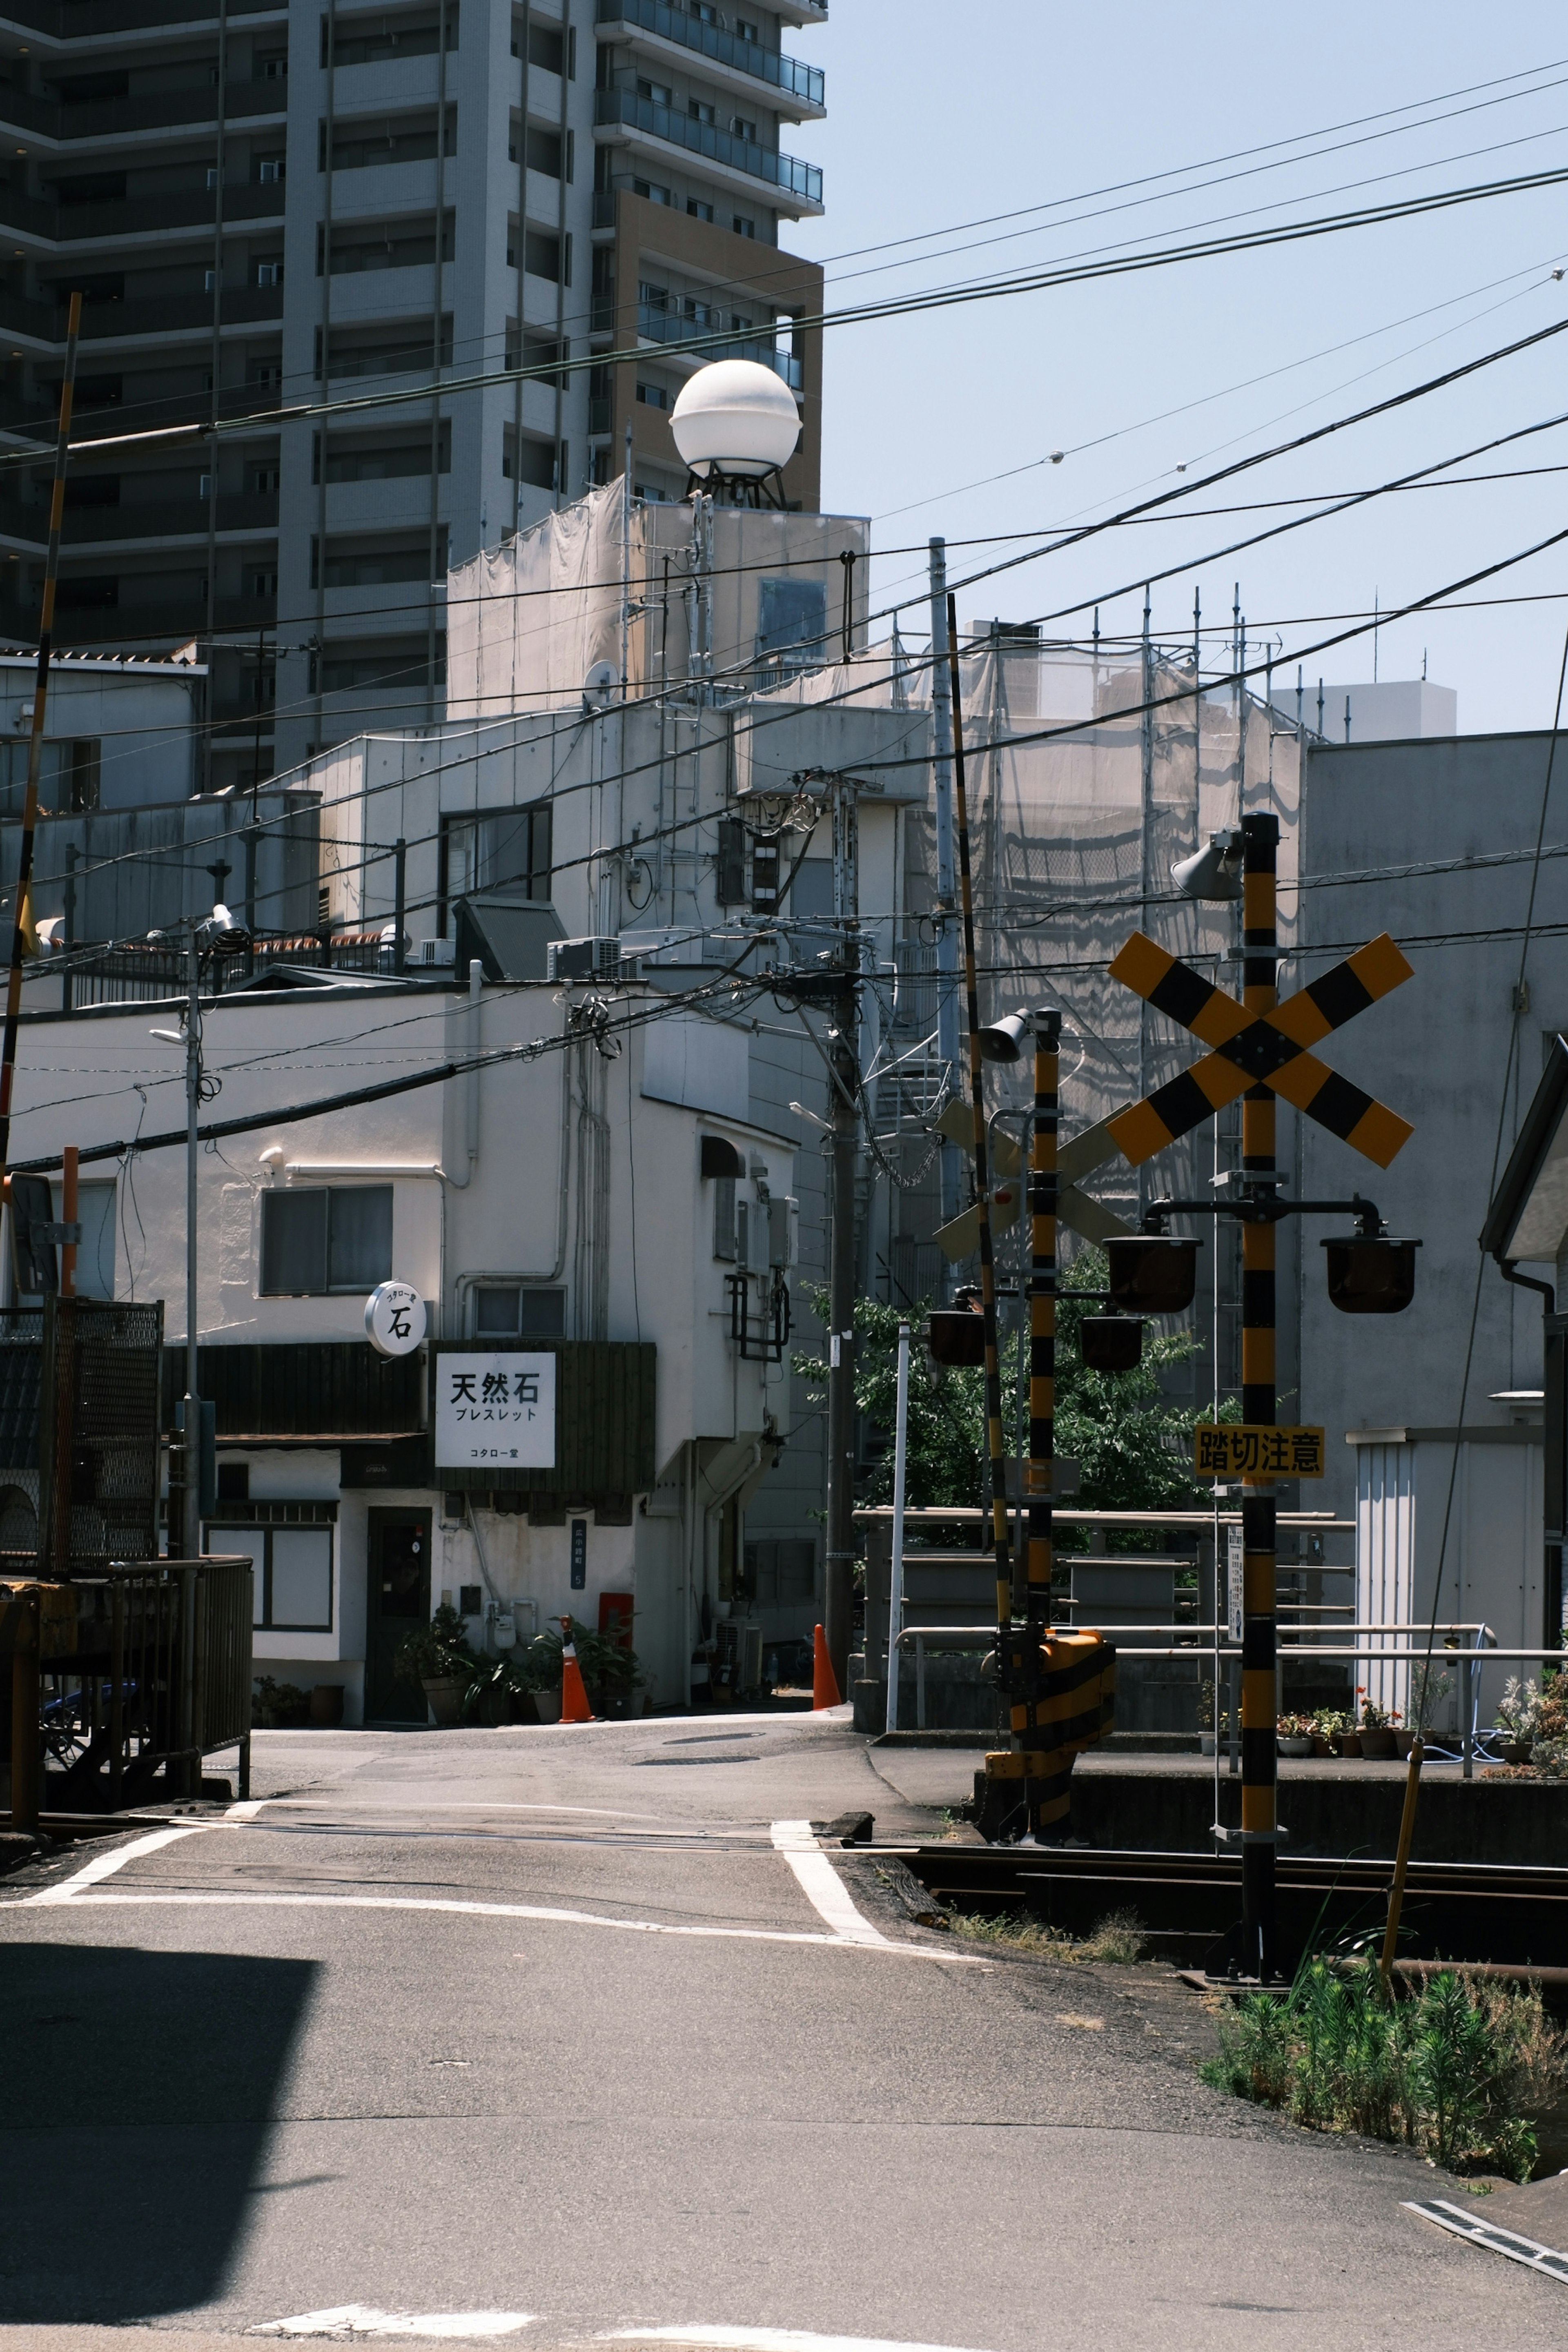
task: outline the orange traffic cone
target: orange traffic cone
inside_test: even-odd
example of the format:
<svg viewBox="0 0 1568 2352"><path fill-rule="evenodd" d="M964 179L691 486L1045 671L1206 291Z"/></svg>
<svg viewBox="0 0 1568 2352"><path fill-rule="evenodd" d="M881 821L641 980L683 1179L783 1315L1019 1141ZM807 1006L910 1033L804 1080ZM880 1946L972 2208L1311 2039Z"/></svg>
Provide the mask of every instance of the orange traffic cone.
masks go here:
<svg viewBox="0 0 1568 2352"><path fill-rule="evenodd" d="M588 1700L574 1643L570 1617L560 1620L563 1631L562 1708L559 1720L563 1724L582 1724L595 1720Z"/></svg>
<svg viewBox="0 0 1568 2352"><path fill-rule="evenodd" d="M813 1711L837 1706L840 1702L840 1695L828 1652L824 1629L820 1623L815 1629L814 1654Z"/></svg>

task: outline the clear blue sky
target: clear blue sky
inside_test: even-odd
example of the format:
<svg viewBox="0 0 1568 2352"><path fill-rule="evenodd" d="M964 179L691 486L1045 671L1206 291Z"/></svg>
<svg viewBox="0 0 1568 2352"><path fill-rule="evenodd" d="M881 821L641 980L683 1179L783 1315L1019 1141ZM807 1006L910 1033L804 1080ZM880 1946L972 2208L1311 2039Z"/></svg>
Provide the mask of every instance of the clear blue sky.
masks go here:
<svg viewBox="0 0 1568 2352"><path fill-rule="evenodd" d="M1568 164L1568 17L1544 5L1323 0L1307 16L1224 4L1189 14L1131 0L1112 14L1031 0L835 0L828 26L788 35L785 46L827 69L829 121L787 131L783 144L826 167L827 217L789 229L786 242L829 265L828 306L1159 236L1225 215L1237 227ZM1568 314L1568 186L1267 252L832 331L826 351L824 506L872 516L878 549L1034 530L1103 513L1128 499L1340 415ZM1393 606L1568 526L1568 473L1400 496L1230 559L1211 552L1269 518L1225 517L1121 530L960 594L961 615L1023 619L1100 593L1106 629L1135 630L1142 596L1105 593L1160 563L1184 567L1153 598L1156 635L1189 636L1194 583L1208 622L1226 624L1237 578L1251 635L1276 632L1293 682L1292 648L1329 631L1312 617ZM1408 409L1192 500L1194 507L1357 488L1568 407L1568 335ZM1565 600L1415 617L1382 632L1381 677L1429 676L1458 689L1463 732L1549 724L1568 614ZM1076 222L1007 224L1006 241L935 256L997 228L938 239L898 268L875 247L1305 135L1540 68L1533 95L1479 89L1423 110L1449 117L1390 137L1375 121L1333 133L1339 152ZM1568 541L1470 593L1496 597L1568 589ZM1568 467L1568 427L1471 467ZM1308 664L1347 681L1373 676L1371 639ZM878 603L915 584L919 554L878 562ZM1066 458L981 488L964 487L1060 449ZM1066 205L1081 215L1147 192ZM1003 551L953 550L954 570Z"/></svg>

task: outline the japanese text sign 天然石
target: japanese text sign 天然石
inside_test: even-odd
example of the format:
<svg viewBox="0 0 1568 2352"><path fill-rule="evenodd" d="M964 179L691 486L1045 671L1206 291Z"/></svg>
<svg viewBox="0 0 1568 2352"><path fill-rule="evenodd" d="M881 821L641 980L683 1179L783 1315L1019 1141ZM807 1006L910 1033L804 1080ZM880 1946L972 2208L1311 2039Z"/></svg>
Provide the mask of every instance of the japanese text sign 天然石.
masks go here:
<svg viewBox="0 0 1568 2352"><path fill-rule="evenodd" d="M556 1358L553 1353L446 1352L437 1358L436 1461L437 1467L551 1468L556 1461Z"/></svg>

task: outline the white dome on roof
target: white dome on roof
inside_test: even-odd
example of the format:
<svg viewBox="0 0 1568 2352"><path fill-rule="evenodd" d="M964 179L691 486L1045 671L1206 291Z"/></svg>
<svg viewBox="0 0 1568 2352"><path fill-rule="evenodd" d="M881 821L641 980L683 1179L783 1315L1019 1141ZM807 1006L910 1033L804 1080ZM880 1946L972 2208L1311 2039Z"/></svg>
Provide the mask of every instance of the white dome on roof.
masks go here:
<svg viewBox="0 0 1568 2352"><path fill-rule="evenodd" d="M732 476L761 478L782 467L795 451L801 429L795 398L777 374L759 362L727 359L702 367L683 387L671 415L671 429L678 450L692 474L701 478L713 469Z"/></svg>

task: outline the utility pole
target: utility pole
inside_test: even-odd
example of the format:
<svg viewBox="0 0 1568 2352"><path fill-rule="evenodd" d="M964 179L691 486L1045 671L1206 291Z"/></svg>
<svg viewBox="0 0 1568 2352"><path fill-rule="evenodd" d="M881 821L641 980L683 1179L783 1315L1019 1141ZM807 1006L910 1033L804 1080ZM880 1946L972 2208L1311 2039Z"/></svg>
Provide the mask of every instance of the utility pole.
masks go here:
<svg viewBox="0 0 1568 2352"><path fill-rule="evenodd" d="M1243 1972L1267 1982L1274 1973L1277 1806L1276 1719L1277 1712L1276 1496L1272 1478L1247 1478L1243 1492L1243 1635L1241 1717L1242 1770ZM1242 1419L1246 1423L1273 1426L1277 1421L1276 1332L1277 1226L1271 1216L1243 1222ZM1271 813L1244 816L1243 1003L1255 1016L1271 1013L1277 1004L1277 860L1279 822ZM1272 1087L1262 1084L1248 1090L1242 1103L1243 1170L1250 1191L1268 1201L1278 1181L1276 1097Z"/></svg>
<svg viewBox="0 0 1568 2352"><path fill-rule="evenodd" d="M193 1561L200 1555L201 1438L198 1370L198 1129L201 1106L200 946L194 920L189 929L185 1084L187 1117L186 1163L186 1363L183 1466L183 1557Z"/></svg>
<svg viewBox="0 0 1568 2352"><path fill-rule="evenodd" d="M944 540L934 536L930 542L930 593L937 875L938 1050L954 1088L959 1082L958 949L952 779L952 719ZM961 1172L958 1146L944 1138L940 1157L942 1217L944 1224L959 1213Z"/></svg>
<svg viewBox="0 0 1568 2352"><path fill-rule="evenodd" d="M856 1293L855 1218L859 1129L858 875L858 806L854 786L839 777L833 783L834 909L839 941L839 966L829 1053L831 1075L829 1323L827 1396L827 1511L824 1632L840 1695L847 1694L853 1606L855 1433L854 1310Z"/></svg>

